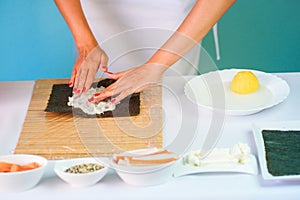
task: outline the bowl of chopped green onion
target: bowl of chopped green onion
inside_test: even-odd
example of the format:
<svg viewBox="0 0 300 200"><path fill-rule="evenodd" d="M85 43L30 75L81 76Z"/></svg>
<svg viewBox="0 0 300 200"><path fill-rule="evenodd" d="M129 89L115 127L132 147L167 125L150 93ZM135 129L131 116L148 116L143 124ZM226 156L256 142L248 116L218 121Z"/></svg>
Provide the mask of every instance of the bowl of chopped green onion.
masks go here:
<svg viewBox="0 0 300 200"><path fill-rule="evenodd" d="M108 170L108 168L100 163L96 158L75 158L77 159L72 159L62 160L56 161L54 168L54 170L58 177L59 177L64 181L67 183L71 184L73 186L81 187L85 187L93 185L99 182L106 174Z"/></svg>

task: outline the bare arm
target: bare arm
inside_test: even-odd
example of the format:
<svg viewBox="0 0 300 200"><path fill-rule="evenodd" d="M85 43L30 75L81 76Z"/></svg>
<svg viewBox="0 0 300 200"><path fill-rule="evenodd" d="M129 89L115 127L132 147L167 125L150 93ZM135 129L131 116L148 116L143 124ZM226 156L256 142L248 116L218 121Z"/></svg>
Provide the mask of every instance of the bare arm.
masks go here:
<svg viewBox="0 0 300 200"><path fill-rule="evenodd" d="M90 99L90 101L96 102L111 96L116 96L111 102L118 102L134 92L138 92L149 86L152 83L159 81L164 71L177 61L204 37L213 26L231 6L236 0L198 0L188 15L178 29L160 49L143 65L131 69L123 72L109 75L112 78L116 79L116 82L97 95Z"/></svg>
<svg viewBox="0 0 300 200"><path fill-rule="evenodd" d="M198 0L188 15L175 33L169 39L150 59L147 64L153 63L160 64L164 66L169 67L182 57L186 53L204 37L214 25L223 15L231 6L236 0Z"/></svg>
<svg viewBox="0 0 300 200"><path fill-rule="evenodd" d="M98 45L97 41L92 33L84 15L81 5L80 0L54 0L57 6L69 27L75 40L77 48L79 49L84 47L89 46L92 48Z"/></svg>
<svg viewBox="0 0 300 200"><path fill-rule="evenodd" d="M98 43L93 34L84 15L81 5L80 0L54 0L58 8L69 27L71 31L75 41L79 54L73 68L72 74L70 82L70 87L74 87L73 92L79 94L86 91L91 85L95 77L97 71L100 66L102 71L107 71L107 66L108 58L104 51L99 47Z"/></svg>

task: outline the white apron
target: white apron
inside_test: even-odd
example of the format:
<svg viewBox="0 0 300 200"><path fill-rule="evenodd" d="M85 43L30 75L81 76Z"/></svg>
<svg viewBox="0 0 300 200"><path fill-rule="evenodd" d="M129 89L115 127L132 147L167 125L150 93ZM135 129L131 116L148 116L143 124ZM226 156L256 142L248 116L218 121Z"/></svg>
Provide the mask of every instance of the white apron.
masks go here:
<svg viewBox="0 0 300 200"><path fill-rule="evenodd" d="M185 18L195 3L195 0L81 0L81 2L85 15L93 33L101 47L104 49L110 59L108 65L109 71L114 72L119 72L144 63L151 57L156 50L160 48L179 26ZM199 42L192 50L165 72L165 75L190 75L197 74L201 47Z"/></svg>

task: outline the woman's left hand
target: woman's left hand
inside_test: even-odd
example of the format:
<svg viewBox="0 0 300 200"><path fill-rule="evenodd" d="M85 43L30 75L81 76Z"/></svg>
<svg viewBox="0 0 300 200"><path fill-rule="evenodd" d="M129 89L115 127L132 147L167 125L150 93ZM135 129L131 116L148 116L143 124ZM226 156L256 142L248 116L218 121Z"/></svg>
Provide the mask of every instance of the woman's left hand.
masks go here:
<svg viewBox="0 0 300 200"><path fill-rule="evenodd" d="M116 82L112 84L105 89L100 93L94 95L89 101L92 102L98 102L104 99L109 97L113 97L111 101L113 103L117 103L126 97L134 93L139 92L148 87L152 84L158 83L161 79L163 73L168 67L156 64L143 64L145 65L138 66L125 71L113 74L107 71L109 77L116 80Z"/></svg>

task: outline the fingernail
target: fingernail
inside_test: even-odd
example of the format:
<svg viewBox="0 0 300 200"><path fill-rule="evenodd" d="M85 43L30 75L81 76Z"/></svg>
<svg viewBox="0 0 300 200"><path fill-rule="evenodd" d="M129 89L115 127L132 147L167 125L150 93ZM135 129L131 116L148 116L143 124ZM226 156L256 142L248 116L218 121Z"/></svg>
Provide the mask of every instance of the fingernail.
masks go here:
<svg viewBox="0 0 300 200"><path fill-rule="evenodd" d="M77 90L76 93L80 93L81 91L82 90Z"/></svg>
<svg viewBox="0 0 300 200"><path fill-rule="evenodd" d="M113 105L116 101L116 99L114 97L112 100L111 98L111 103L113 103Z"/></svg>
<svg viewBox="0 0 300 200"><path fill-rule="evenodd" d="M100 93L96 93L98 94L94 94L94 97L100 96Z"/></svg>
<svg viewBox="0 0 300 200"><path fill-rule="evenodd" d="M74 94L77 90L75 87L73 90Z"/></svg>
<svg viewBox="0 0 300 200"><path fill-rule="evenodd" d="M94 97L91 97L91 98L87 100L90 102L94 101Z"/></svg>
<svg viewBox="0 0 300 200"><path fill-rule="evenodd" d="M114 73L108 71L105 73L112 74Z"/></svg>
<svg viewBox="0 0 300 200"><path fill-rule="evenodd" d="M70 88L73 84L71 81L69 84L69 86Z"/></svg>
<svg viewBox="0 0 300 200"><path fill-rule="evenodd" d="M87 91L86 90L86 87L84 87L82 91L83 92Z"/></svg>

